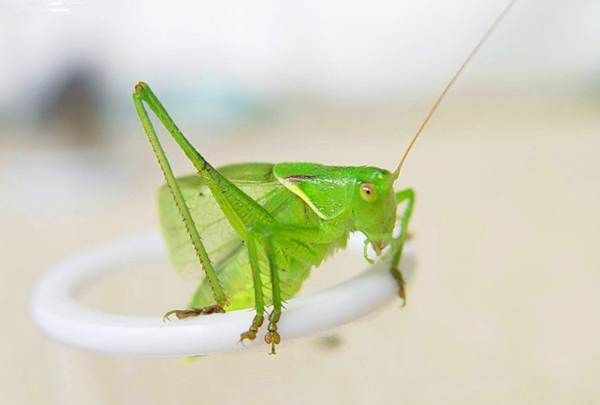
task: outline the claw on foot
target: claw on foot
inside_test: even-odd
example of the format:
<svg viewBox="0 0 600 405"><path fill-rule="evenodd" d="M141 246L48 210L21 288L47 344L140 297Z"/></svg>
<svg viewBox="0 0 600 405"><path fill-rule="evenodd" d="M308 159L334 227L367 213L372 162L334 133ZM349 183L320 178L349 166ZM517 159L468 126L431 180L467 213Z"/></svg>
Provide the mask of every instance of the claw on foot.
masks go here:
<svg viewBox="0 0 600 405"><path fill-rule="evenodd" d="M240 335L240 340L238 341L242 344L245 339L251 340L251 341L255 339L257 335L259 329L262 325L263 323L264 317L262 313L257 313L253 319L252 323L248 331L245 332Z"/></svg>
<svg viewBox="0 0 600 405"><path fill-rule="evenodd" d="M276 354L275 346L279 344L281 342L281 338L277 331L270 331L266 334L264 339L266 343L271 345L271 349L270 354L274 355L275 354Z"/></svg>
<svg viewBox="0 0 600 405"><path fill-rule="evenodd" d="M251 329L241 334L239 342L242 343L246 340L246 339L251 341L255 340L257 333L257 331Z"/></svg>
<svg viewBox="0 0 600 405"><path fill-rule="evenodd" d="M399 295L402 300L403 300L402 307L406 306L407 299L406 298L406 293L405 284L406 284L402 274L398 269L394 268L393 270L392 268L392 274L396 280L398 284L399 288Z"/></svg>
<svg viewBox="0 0 600 405"><path fill-rule="evenodd" d="M216 313L223 313L226 311L220 306L216 304L202 308L195 308L183 310L172 310L165 313L162 318L164 322L165 321L170 320L170 316L174 314L177 319L183 319L196 316L203 315L208 315Z"/></svg>

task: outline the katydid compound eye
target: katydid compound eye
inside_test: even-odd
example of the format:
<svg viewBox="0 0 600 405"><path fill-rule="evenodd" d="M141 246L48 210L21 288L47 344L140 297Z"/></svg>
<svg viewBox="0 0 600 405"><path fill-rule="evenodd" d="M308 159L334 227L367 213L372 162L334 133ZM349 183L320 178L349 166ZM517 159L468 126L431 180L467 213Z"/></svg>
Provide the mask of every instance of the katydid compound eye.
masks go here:
<svg viewBox="0 0 600 405"><path fill-rule="evenodd" d="M368 202L372 202L376 200L377 198L377 194L375 190L373 185L369 183L364 183L361 185L360 192L361 196L364 200Z"/></svg>

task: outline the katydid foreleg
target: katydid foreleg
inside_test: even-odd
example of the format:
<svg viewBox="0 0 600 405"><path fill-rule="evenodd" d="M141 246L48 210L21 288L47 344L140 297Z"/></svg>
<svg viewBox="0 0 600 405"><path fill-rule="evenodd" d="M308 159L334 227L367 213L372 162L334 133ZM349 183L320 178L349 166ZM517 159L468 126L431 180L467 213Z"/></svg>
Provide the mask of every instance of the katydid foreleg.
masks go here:
<svg viewBox="0 0 600 405"><path fill-rule="evenodd" d="M405 205L402 212L399 216L400 232L398 236L392 240L392 247L391 272L398 284L399 288L399 294L403 301L403 305L406 305L405 282L402 274L399 269L399 263L401 258L405 240L407 239L408 225L413 210L415 199L415 194L413 189L405 189L396 193L395 198L397 206Z"/></svg>

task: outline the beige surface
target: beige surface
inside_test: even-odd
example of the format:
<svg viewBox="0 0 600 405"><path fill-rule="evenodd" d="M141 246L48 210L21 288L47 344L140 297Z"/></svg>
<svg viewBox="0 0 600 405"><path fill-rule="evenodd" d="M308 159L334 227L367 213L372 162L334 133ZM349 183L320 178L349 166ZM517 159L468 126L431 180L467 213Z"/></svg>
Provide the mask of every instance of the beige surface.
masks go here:
<svg viewBox="0 0 600 405"><path fill-rule="evenodd" d="M41 336L28 319L26 307L32 281L54 262L77 250L125 234L149 229L155 226L153 193L161 178L138 128L128 132L124 142L108 153L118 167L127 158L131 175L122 194L111 196L101 187L96 191L101 204L33 215L15 208L11 190L4 183L0 197L13 208L2 211L0 297L4 312L0 354L0 402L43 404L176 404L427 403L600 403L600 359L598 313L600 306L600 257L596 251L600 235L600 164L597 156L600 146L598 104L571 99L484 102L480 99L460 102L449 100L408 161L401 185L415 186L418 199L413 224L418 262L417 274L409 290L409 304L403 311L395 304L376 317L335 330L340 340L308 338L282 344L277 357L267 356L265 350L209 357L190 365L171 359L118 358L83 352L51 342ZM392 167L405 144L416 123L425 106L374 106L362 109L291 109L286 114L221 135L220 141L199 136L193 139L209 159L217 164L245 160L311 160L343 164L373 164ZM122 312L157 313L186 302L191 286L166 269L134 269L126 275L118 276L93 289L85 299L91 305ZM346 277L342 267L316 273L309 287L313 289ZM29 151L29 145L5 145L2 156L6 166ZM177 168L188 167L177 154Z"/></svg>

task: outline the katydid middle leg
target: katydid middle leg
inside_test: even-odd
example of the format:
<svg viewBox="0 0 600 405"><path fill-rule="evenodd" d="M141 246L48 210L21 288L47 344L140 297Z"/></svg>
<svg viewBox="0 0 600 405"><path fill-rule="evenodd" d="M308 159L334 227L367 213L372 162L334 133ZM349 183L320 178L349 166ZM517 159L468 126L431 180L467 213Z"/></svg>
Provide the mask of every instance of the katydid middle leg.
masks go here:
<svg viewBox="0 0 600 405"><path fill-rule="evenodd" d="M279 344L281 340L281 338L279 334L277 325L281 317L282 303L279 275L279 270L276 265L276 261L274 259L274 251L270 240L268 240L265 248L268 259L271 285L272 289L272 300L273 308L269 316L268 331L264 338L266 343L271 345L271 350L270 354L275 354L275 346Z"/></svg>
<svg viewBox="0 0 600 405"><path fill-rule="evenodd" d="M415 194L413 189L405 189L396 193L395 199L397 205L406 204L401 214L399 215L400 231L399 235L392 240L392 251L391 266L390 270L397 282L399 287L399 294L403 301L404 306L406 303L405 281L402 274L399 269L399 265L402 254L404 243L407 238L408 226L413 209L415 200Z"/></svg>
<svg viewBox="0 0 600 405"><path fill-rule="evenodd" d="M262 286L260 263L258 257L258 246L262 247L266 256L270 280L272 295L272 302L273 308L269 316L269 322L266 334L264 338L266 343L271 345L271 350L270 354L275 354L275 346L280 343L281 338L277 330L277 324L281 317L282 303L279 275L275 260L270 236L271 232L267 231L268 226L259 227L265 232L259 233L250 230L246 241L250 263L253 275L253 283L255 295L255 307L256 313L249 330L241 334L240 342L245 339L254 340L258 331L264 320L264 312L265 310Z"/></svg>
<svg viewBox="0 0 600 405"><path fill-rule="evenodd" d="M262 285L261 273L258 255L258 250L257 241L258 237L254 232L249 232L246 239L246 243L250 265L252 272L254 293L255 315L248 331L244 332L240 335L240 342L242 342L246 339L251 340L255 339L259 329L262 325L264 321L264 313L265 309Z"/></svg>
<svg viewBox="0 0 600 405"><path fill-rule="evenodd" d="M304 245L297 237L314 237L313 229L278 223L255 225L254 230L249 230L246 240L246 244L253 276L253 283L255 294L255 305L256 313L249 330L241 334L240 342L245 339L254 340L260 327L263 323L265 310L262 286L260 263L259 258L259 248L266 258L270 282L272 309L269 315L267 331L264 338L265 342L271 346L270 354L275 354L277 345L281 342L281 337L278 331L278 323L281 317L283 306L283 301L281 289L281 282L279 273L281 260L277 260L274 240L289 247L294 245L296 253L309 260L313 253L308 250L300 250Z"/></svg>

